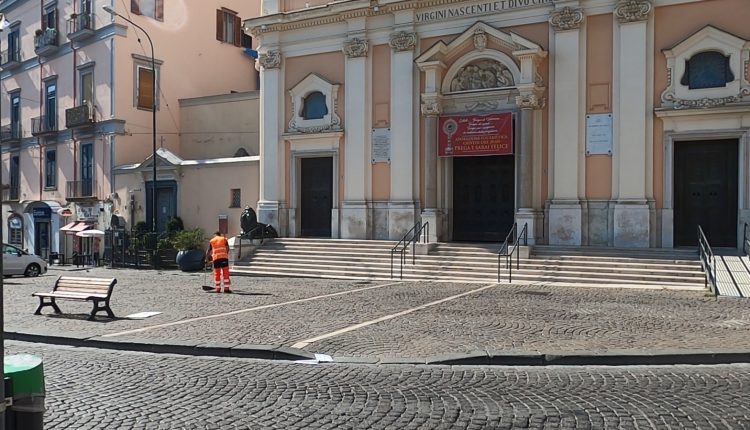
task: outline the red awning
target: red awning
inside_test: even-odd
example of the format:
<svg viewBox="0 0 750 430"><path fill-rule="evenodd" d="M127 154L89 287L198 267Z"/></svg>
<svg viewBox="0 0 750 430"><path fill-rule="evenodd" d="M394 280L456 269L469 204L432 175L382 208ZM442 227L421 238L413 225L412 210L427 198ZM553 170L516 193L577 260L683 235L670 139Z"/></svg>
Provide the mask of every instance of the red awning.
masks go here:
<svg viewBox="0 0 750 430"><path fill-rule="evenodd" d="M68 234L74 234L78 232L86 230L91 228L93 226L89 223L80 221L75 221L66 225L59 230L65 232Z"/></svg>

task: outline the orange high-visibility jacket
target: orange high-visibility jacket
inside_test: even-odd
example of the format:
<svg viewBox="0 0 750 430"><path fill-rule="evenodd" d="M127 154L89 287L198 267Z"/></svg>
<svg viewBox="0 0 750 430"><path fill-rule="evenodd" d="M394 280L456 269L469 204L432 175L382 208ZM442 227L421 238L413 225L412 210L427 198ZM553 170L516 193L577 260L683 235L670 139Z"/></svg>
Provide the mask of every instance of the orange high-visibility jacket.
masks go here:
<svg viewBox="0 0 750 430"><path fill-rule="evenodd" d="M229 245L227 239L221 236L216 236L210 240L210 245L212 253L212 260L214 261L229 258Z"/></svg>

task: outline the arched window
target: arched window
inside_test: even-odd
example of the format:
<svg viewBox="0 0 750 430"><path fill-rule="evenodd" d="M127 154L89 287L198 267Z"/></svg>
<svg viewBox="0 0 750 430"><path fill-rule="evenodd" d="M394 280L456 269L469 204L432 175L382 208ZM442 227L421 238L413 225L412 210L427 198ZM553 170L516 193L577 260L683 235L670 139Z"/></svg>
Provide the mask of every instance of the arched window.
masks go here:
<svg viewBox="0 0 750 430"><path fill-rule="evenodd" d="M717 51L707 51L696 54L686 61L685 73L681 80L681 84L691 89L716 88L725 87L728 82L734 81L734 76L730 68L729 62L730 58Z"/></svg>
<svg viewBox="0 0 750 430"><path fill-rule="evenodd" d="M23 246L23 221L21 217L17 215L12 215L8 220L8 244Z"/></svg>
<svg viewBox="0 0 750 430"><path fill-rule="evenodd" d="M315 91L306 96L303 102L302 117L304 120L319 119L323 119L328 113L328 109L326 105L326 98L324 94L319 91Z"/></svg>

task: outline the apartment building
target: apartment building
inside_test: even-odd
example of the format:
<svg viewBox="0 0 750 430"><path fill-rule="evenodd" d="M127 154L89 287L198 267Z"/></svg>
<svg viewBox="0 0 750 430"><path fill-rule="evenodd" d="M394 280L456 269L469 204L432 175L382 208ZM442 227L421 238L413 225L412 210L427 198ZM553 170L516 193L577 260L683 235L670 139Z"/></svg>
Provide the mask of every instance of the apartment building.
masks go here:
<svg viewBox="0 0 750 430"><path fill-rule="evenodd" d="M169 218L178 214L180 196L179 179L159 169L154 187L152 158L154 135L158 150L180 154L180 130L179 99L258 89L254 60L246 49L253 41L241 31L241 17L260 15L260 1L230 0L191 1L135 0L2 0L0 10L5 20L0 34L2 54L0 78L0 143L2 147L2 223L6 242L16 244L46 258L51 253L85 252L94 241L82 241L73 234L86 229L107 229L113 219L130 224L142 220L151 223L153 210L157 210L157 229L162 230ZM116 166L135 165L140 167L124 186L117 184ZM156 191L157 208L153 207L151 193Z"/></svg>

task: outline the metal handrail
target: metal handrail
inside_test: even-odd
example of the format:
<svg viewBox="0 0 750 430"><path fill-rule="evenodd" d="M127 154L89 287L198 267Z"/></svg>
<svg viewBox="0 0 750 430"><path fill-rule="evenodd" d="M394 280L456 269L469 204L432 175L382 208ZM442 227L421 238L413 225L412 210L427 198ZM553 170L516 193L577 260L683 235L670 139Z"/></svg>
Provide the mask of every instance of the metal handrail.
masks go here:
<svg viewBox="0 0 750 430"><path fill-rule="evenodd" d="M238 252L237 261L240 261L242 257L242 238L249 238L252 244L253 235L256 230L260 229L261 233L260 242L261 246L266 238L265 236L266 230L266 224L261 224L259 223L247 233L243 236L242 232L238 237L240 238L239 243L239 248Z"/></svg>
<svg viewBox="0 0 750 430"><path fill-rule="evenodd" d="M528 226L525 222L524 226L519 233L517 223L514 223L506 237L498 253L498 258L497 281L500 282L501 273L500 272L501 268L500 264L501 258L505 257L505 267L508 268L508 282L512 282L512 259L514 252L516 255L516 266L517 270L520 270L520 252L519 247L522 240L523 242L523 246L528 246ZM512 247L509 246L512 242Z"/></svg>
<svg viewBox="0 0 750 430"><path fill-rule="evenodd" d="M393 278L393 273L394 265L393 260L395 252L399 252L400 256L400 279L403 279L403 269L406 259L406 252L411 244L412 250L412 265L414 265L416 261L416 244L420 242L420 237L422 237L422 243L429 243L429 221L422 223L418 220L413 227L407 232L391 250L390 258L391 278Z"/></svg>
<svg viewBox="0 0 750 430"><path fill-rule="evenodd" d="M699 225L697 230L699 250L702 269L705 273L705 286L710 289L714 295L718 295L716 283L716 268L715 257L708 241L700 225Z"/></svg>

